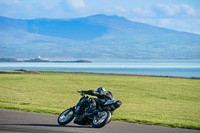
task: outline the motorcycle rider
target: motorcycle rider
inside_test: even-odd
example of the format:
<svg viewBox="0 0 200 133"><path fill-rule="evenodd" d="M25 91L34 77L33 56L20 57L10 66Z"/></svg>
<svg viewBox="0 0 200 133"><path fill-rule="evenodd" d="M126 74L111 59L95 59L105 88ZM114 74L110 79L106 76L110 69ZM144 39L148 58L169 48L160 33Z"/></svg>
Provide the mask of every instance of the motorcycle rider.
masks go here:
<svg viewBox="0 0 200 133"><path fill-rule="evenodd" d="M81 91L81 92L82 95L86 94L98 97L96 98L90 98L90 107L88 111L88 113L95 113L97 108L98 107L102 105L108 100L114 100L114 96L113 95L110 91L106 91L106 89L102 87L99 87L97 90L97 91L90 90L86 91Z"/></svg>

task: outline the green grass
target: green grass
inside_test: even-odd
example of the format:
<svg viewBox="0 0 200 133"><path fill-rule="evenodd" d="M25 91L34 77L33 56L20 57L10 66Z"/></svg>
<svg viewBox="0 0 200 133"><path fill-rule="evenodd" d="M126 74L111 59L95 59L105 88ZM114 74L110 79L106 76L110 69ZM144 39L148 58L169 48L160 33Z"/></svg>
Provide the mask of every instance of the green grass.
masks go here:
<svg viewBox="0 0 200 133"><path fill-rule="evenodd" d="M105 87L108 91L112 91L116 100L122 100L122 106L118 109L117 109L112 117L112 120L122 121L136 123L140 123L165 126L187 128L196 129L200 129L200 80L196 79L167 78L159 77L128 76L116 75L88 74L84 73L50 73L31 74L0 74L0 109L6 109L53 114L58 114L67 108L75 105L78 101L80 97L78 90L95 90L101 86Z"/></svg>

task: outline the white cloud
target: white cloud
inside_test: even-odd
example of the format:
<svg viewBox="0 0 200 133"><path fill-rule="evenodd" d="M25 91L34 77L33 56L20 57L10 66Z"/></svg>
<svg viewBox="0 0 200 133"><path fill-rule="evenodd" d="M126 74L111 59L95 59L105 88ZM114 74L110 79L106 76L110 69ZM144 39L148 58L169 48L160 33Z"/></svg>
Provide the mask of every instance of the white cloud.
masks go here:
<svg viewBox="0 0 200 133"><path fill-rule="evenodd" d="M169 17L173 17L177 16L176 17L197 16L199 14L197 9L195 9L192 7L186 4L167 4L169 5L163 4L156 4L154 9L158 15L159 14L161 15L159 16Z"/></svg>
<svg viewBox="0 0 200 133"><path fill-rule="evenodd" d="M46 10L54 10L58 7L60 6L56 3L41 3L40 5Z"/></svg>
<svg viewBox="0 0 200 133"><path fill-rule="evenodd" d="M155 17L156 13L155 15L155 11L154 13L153 10L149 8L136 8L132 9L132 11L134 16L136 16L140 17L138 16L143 17Z"/></svg>
<svg viewBox="0 0 200 133"><path fill-rule="evenodd" d="M186 13L189 15L196 16L198 15L198 11L193 8L190 6L185 4L181 4L181 9Z"/></svg>
<svg viewBox="0 0 200 133"><path fill-rule="evenodd" d="M64 16L66 18L71 18L84 17L89 15L90 13L91 15L91 11L90 10L84 2L83 0L61 0L59 4L59 6L63 11L62 16Z"/></svg>
<svg viewBox="0 0 200 133"><path fill-rule="evenodd" d="M112 9L104 9L103 12L107 14L114 14L114 10Z"/></svg>
<svg viewBox="0 0 200 133"><path fill-rule="evenodd" d="M173 17L177 18L188 17L200 17L200 9L196 9L186 4L155 4L157 5L146 7L139 7L131 9L127 11L127 14L131 12L132 17L145 18L143 17L151 18L153 18L152 17L156 19L163 18L169 18Z"/></svg>
<svg viewBox="0 0 200 133"><path fill-rule="evenodd" d="M157 9L158 13L161 13L159 14L163 15L173 16L180 13L180 9L179 6L175 5L171 5L170 3L170 5L162 4L157 4L156 7L158 10Z"/></svg>
<svg viewBox="0 0 200 133"><path fill-rule="evenodd" d="M120 13L124 13L127 12L127 9L117 6L117 7L106 9L103 10L103 12L108 13L116 14L116 15Z"/></svg>
<svg viewBox="0 0 200 133"><path fill-rule="evenodd" d="M186 31L188 32L200 34L200 27L199 29L200 21L200 8L196 8L189 6L191 5L183 4L157 4L150 7L140 7L132 9L133 14L128 16L132 21L135 21L157 26L172 29L182 31Z"/></svg>
<svg viewBox="0 0 200 133"><path fill-rule="evenodd" d="M77 9L82 8L86 8L87 7L83 0L66 0L66 1L72 8Z"/></svg>
<svg viewBox="0 0 200 133"><path fill-rule="evenodd" d="M119 7L115 7L115 10L118 12L123 12L123 13L127 11L125 8Z"/></svg>
<svg viewBox="0 0 200 133"><path fill-rule="evenodd" d="M159 19L159 22L160 26L164 27L168 25L171 25L172 23L172 19Z"/></svg>
<svg viewBox="0 0 200 133"><path fill-rule="evenodd" d="M97 14L101 13L109 15L113 15L124 16L125 17L128 13L129 11L126 9L119 6L116 6L118 7L104 9L99 11L98 13L97 11Z"/></svg>

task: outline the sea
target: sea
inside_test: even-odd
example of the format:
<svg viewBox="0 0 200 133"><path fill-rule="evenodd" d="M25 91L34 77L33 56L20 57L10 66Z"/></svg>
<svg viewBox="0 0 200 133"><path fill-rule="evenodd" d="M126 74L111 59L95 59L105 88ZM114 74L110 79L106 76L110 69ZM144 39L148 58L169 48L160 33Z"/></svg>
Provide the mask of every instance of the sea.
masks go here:
<svg viewBox="0 0 200 133"><path fill-rule="evenodd" d="M19 70L21 69L26 70L47 71L55 71L74 72L85 72L104 73L125 74L131 74L146 75L167 76L188 77L200 77L200 61L92 61L92 63L67 63L45 62L0 62L0 70Z"/></svg>

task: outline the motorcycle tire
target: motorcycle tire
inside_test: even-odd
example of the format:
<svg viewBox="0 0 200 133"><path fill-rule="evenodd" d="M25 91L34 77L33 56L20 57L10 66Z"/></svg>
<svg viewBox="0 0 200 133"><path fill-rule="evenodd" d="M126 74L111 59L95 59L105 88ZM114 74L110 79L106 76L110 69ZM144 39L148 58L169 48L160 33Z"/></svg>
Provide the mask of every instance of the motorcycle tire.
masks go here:
<svg viewBox="0 0 200 133"><path fill-rule="evenodd" d="M67 124L73 120L74 116L74 110L73 110L68 109L64 111L59 115L58 120L57 120L59 125L63 125Z"/></svg>
<svg viewBox="0 0 200 133"><path fill-rule="evenodd" d="M110 121L111 117L111 112L109 111L101 111L103 112L98 112L98 115L96 116L94 116L92 123L92 127L96 128L100 128L104 126Z"/></svg>

